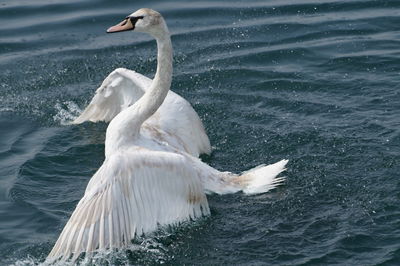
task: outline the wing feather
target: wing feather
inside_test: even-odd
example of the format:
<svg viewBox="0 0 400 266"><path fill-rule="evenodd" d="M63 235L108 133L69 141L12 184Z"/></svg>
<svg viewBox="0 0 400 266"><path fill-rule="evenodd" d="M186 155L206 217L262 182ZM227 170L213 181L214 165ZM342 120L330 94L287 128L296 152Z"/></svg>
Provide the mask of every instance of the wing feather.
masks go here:
<svg viewBox="0 0 400 266"><path fill-rule="evenodd" d="M122 68L118 68L108 75L101 85L96 91L96 93L90 103L81 114L81 115L72 122L74 124L79 124L88 121L96 122L101 121L109 122L120 112L135 102L144 94L145 90L151 82L151 80L133 71L129 71Z"/></svg>
<svg viewBox="0 0 400 266"><path fill-rule="evenodd" d="M92 178L83 198L81 199L50 254L48 259L56 259L61 257L65 259L75 259L83 252L89 253L99 249L127 246L135 236L155 230L158 226L177 223L185 220L197 218L209 214L209 208L200 180L195 171L191 169L185 157L181 155L165 152L146 151L126 152L122 154L115 154L106 159L102 166Z"/></svg>
<svg viewBox="0 0 400 266"><path fill-rule="evenodd" d="M157 112L144 123L143 130L155 135L153 136L163 136L163 141L167 141L171 145L187 152L196 157L203 153L209 154L211 150L210 142L206 133L203 125L199 117L188 101L172 91L169 91L167 96ZM78 124L88 121L96 122L101 121L109 122L119 113L140 99L151 84L152 80L134 71L122 68L118 68L111 73L103 82L101 86L96 91L96 93L89 104L81 114L81 115L71 123Z"/></svg>

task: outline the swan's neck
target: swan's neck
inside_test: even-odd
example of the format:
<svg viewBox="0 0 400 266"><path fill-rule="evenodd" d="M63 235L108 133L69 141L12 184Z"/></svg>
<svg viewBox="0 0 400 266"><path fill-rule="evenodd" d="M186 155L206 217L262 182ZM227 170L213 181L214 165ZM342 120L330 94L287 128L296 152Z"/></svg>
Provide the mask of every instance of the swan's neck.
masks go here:
<svg viewBox="0 0 400 266"><path fill-rule="evenodd" d="M141 99L137 102L137 106L135 118L139 123L137 130L139 130L141 124L152 115L154 114L163 102L170 88L172 77L172 70L173 72L172 63L172 46L170 37L168 33L157 39L158 54L157 61L157 70L154 78L151 85Z"/></svg>
<svg viewBox="0 0 400 266"><path fill-rule="evenodd" d="M113 151L129 144L139 136L140 128L144 121L154 114L163 102L170 88L172 77L172 46L169 32L167 31L156 38L158 51L157 64L157 70L154 78L150 86L142 97L134 104L117 115L110 123L107 129L106 135L105 148L106 155Z"/></svg>

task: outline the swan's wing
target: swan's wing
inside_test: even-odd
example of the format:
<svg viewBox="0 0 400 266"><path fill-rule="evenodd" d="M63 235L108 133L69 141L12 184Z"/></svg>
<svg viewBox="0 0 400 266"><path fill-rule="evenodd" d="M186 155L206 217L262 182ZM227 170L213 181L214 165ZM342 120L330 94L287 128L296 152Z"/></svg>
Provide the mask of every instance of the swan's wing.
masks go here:
<svg viewBox="0 0 400 266"><path fill-rule="evenodd" d="M80 201L49 255L48 260L52 260L62 257L67 260L73 254L75 260L81 252L90 252L103 249L125 246L137 235L155 230L158 225L172 224L210 214L208 203L201 184L194 171L190 167L184 156L165 152L156 152L143 149L121 154L115 154L108 157L90 181L83 197Z"/></svg>
<svg viewBox="0 0 400 266"><path fill-rule="evenodd" d="M203 153L207 154L211 153L211 147L210 142L203 125L198 115L189 102L174 92L169 91L167 96L163 103L154 115L144 122L152 128L166 132L166 141L196 157ZM78 124L88 121L96 122L101 121L109 122L120 112L138 100L145 92L150 85L152 80L134 71L122 68L118 68L111 73L97 90L95 95L89 104L79 117L71 123Z"/></svg>
<svg viewBox="0 0 400 266"><path fill-rule="evenodd" d="M145 124L149 123L154 126L160 128L169 135L166 137L167 143L169 138L173 139L180 147L180 149L188 153L193 156L197 157L201 154L211 154L211 145L202 122L198 115L189 102L177 94L171 91L170 90L165 100L156 113L145 122Z"/></svg>
<svg viewBox="0 0 400 266"><path fill-rule="evenodd" d="M71 123L78 124L88 121L96 122L101 121L109 122L120 112L138 100L144 93L146 88L151 84L151 80L144 76L136 72L121 68L118 68L108 75L108 76L97 90L95 95L92 99L90 103L80 115L80 116Z"/></svg>

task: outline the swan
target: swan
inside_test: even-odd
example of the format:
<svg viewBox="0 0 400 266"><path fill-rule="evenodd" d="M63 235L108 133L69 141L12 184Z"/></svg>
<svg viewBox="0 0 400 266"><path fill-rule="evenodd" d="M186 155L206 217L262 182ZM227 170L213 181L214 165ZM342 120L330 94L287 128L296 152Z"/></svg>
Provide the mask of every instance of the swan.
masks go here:
<svg viewBox="0 0 400 266"><path fill-rule="evenodd" d="M218 171L200 160L197 156L202 152L209 152L209 142L198 116L183 98L169 91L172 77L172 46L169 32L163 17L154 10L143 8L126 17L122 22L108 29L109 33L133 30L148 33L156 39L158 51L157 71L152 81L134 72L120 69L114 72L106 79L85 111L75 122L80 123L84 121L111 120L106 130L105 149L105 161L89 181L83 197L79 202L48 256L47 260L52 261L60 259L75 261L81 253L91 254L95 251L125 247L137 236L154 231L160 226L173 224L210 215L206 193L228 194L241 191L247 194L264 193L281 184L284 178L277 175L285 170L287 159L268 166L263 165L239 174ZM177 121L178 126L174 128L166 124L174 121L168 115L177 115L177 119L193 119L193 121ZM178 139L171 137L166 142L163 138L172 132L185 141L191 140L196 143L179 143ZM185 131L191 128L179 128L183 125L190 127L190 122L194 122L193 129L201 131L185 135ZM160 128L161 135L149 133L155 125L165 126ZM178 114L185 111L190 114Z"/></svg>

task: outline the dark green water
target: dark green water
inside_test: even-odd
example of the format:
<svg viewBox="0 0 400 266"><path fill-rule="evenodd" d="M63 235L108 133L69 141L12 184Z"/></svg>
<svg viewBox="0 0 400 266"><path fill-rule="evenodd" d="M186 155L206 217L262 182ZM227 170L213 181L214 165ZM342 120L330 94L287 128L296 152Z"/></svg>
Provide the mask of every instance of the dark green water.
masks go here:
<svg viewBox="0 0 400 266"><path fill-rule="evenodd" d="M156 61L155 43L147 35L131 33L105 35L106 29L140 7L151 7L161 12L169 24L175 51L173 89L190 101L203 120L214 148L211 156L204 160L220 170L242 171L262 163L271 163L287 157L289 161L285 185L270 193L254 196L239 194L208 197L213 216L140 239L127 250L99 255L93 264L198 264L231 265L236 264L259 265L400 265L400 94L400 1L320 1L314 0L284 1L165 1L1 0L0 5L0 264L35 265L44 260L83 193L88 181L104 159L104 141L106 124L64 125L86 105L103 79L116 67L126 67L152 77L155 71Z"/></svg>

